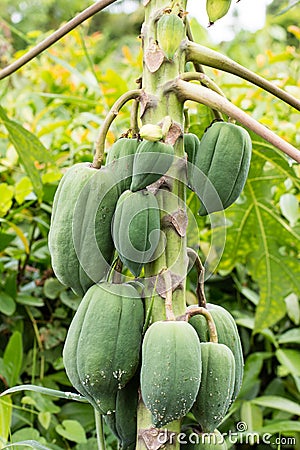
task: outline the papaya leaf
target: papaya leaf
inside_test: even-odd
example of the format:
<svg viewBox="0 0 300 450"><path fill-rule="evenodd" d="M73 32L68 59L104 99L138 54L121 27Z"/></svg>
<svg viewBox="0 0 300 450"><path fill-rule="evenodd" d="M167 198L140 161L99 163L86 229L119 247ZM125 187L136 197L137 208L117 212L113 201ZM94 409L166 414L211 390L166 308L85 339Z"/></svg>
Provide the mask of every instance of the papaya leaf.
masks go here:
<svg viewBox="0 0 300 450"><path fill-rule="evenodd" d="M22 337L20 331L15 331L11 336L5 349L3 356L3 361L5 370L5 374L7 383L11 386L17 383L21 371L23 356L23 350Z"/></svg>
<svg viewBox="0 0 300 450"><path fill-rule="evenodd" d="M1 447L1 442L6 442L9 436L12 417L12 402L11 397L6 397L6 399L2 400L0 400L0 449Z"/></svg>
<svg viewBox="0 0 300 450"><path fill-rule="evenodd" d="M39 170L36 166L36 162L50 163L53 162L51 157L48 151L37 137L18 123L8 118L4 110L0 105L0 119L8 132L9 138L16 150L20 159L20 161L32 183L35 192L38 198L41 199L43 195L43 186Z"/></svg>
<svg viewBox="0 0 300 450"><path fill-rule="evenodd" d="M286 304L284 300L292 292L298 295L300 291L299 268L296 256L300 235L296 228L292 227L280 214L280 209L275 207L273 199L274 194L272 188L276 185L283 185L288 178L295 186L299 187L299 182L292 167L290 167L287 160L271 146L257 139L253 141L253 154L249 176L244 190L239 200L226 211L227 233L224 252L219 266L219 270L229 273L238 262L247 262L249 272L253 279L258 284L260 296L256 311L255 322L255 332L271 326L280 320L286 313Z"/></svg>

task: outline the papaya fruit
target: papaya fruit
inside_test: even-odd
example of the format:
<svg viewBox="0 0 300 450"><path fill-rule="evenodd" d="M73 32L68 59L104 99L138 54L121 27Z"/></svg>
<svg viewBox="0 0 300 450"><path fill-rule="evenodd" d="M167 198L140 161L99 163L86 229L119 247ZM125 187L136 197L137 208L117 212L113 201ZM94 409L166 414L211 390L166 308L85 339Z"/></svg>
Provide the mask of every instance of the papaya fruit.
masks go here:
<svg viewBox="0 0 300 450"><path fill-rule="evenodd" d="M54 197L48 240L52 266L56 276L61 283L70 288L79 296L83 296L90 286L99 281L107 274L114 254L114 246L111 235L111 222L119 194L112 172L107 168L95 169L88 163L80 163L69 168L60 181Z"/></svg>
<svg viewBox="0 0 300 450"><path fill-rule="evenodd" d="M231 5L232 0L206 0L206 9L209 19L209 25L213 25L215 21L219 20L220 19L226 15Z"/></svg>
<svg viewBox="0 0 300 450"><path fill-rule="evenodd" d="M166 13L158 20L157 25L157 39L159 46L164 53L165 57L169 60L173 60L175 55L179 48L182 40L185 38L185 27L182 19L177 15L173 13Z"/></svg>
<svg viewBox="0 0 300 450"><path fill-rule="evenodd" d="M112 235L115 246L122 261L136 277L140 274L143 265L151 260L159 242L160 234L160 216L158 204L155 195L145 189L137 192L125 191L120 197L117 204L112 225Z"/></svg>
<svg viewBox="0 0 300 450"><path fill-rule="evenodd" d="M192 406L196 398L201 379L201 358L200 341L193 327L186 322L182 321L159 321L153 323L147 330L145 334L142 346L141 391L142 398L146 406L150 411L152 415L152 420L155 427L161 427L174 420L185 416Z"/></svg>
<svg viewBox="0 0 300 450"><path fill-rule="evenodd" d="M207 308L211 315L215 324L218 336L218 342L225 345L230 348L234 356L235 362L235 378L234 389L232 397L232 402L234 401L238 394L242 384L244 368L244 362L242 346L238 330L234 319L230 313L224 308L218 305L207 303ZM189 322L195 329L201 342L209 342L209 332L206 319L203 315L199 314L190 318Z"/></svg>
<svg viewBox="0 0 300 450"><path fill-rule="evenodd" d="M201 349L202 371L201 384L195 402L192 407L191 411L201 426L203 432L213 432L220 424L225 416L230 406L234 387L235 369L235 360L232 352L227 345L210 342L200 342Z"/></svg>
<svg viewBox="0 0 300 450"><path fill-rule="evenodd" d="M91 287L83 298L70 325L63 350L63 360L67 375L73 386L102 414L110 414L116 411L116 399L118 391L124 387L135 374L139 363L144 313L142 301L137 291L133 285L125 284L112 284L105 281Z"/></svg>
<svg viewBox="0 0 300 450"><path fill-rule="evenodd" d="M106 166L109 166L112 171L113 172L119 187L121 193L129 188L131 183L132 178L132 174L133 162L134 155L140 142L136 139L124 138L120 138L114 143L110 149L107 154L106 162Z"/></svg>
<svg viewBox="0 0 300 450"><path fill-rule="evenodd" d="M134 157L133 166L132 182L131 183L130 190L134 192L145 188L155 182L167 172L171 165L174 159L174 149L172 145L166 144L160 141L153 142L153 141L144 140L139 145Z"/></svg>
<svg viewBox="0 0 300 450"><path fill-rule="evenodd" d="M197 433L193 432L187 433L186 443L182 444L180 447L181 450L227 450L227 446L223 435L222 435L217 429L210 433Z"/></svg>
<svg viewBox="0 0 300 450"><path fill-rule="evenodd" d="M202 137L199 150L196 155L195 162L195 166L192 173L191 182L192 189L196 192L202 203L198 213L202 216L228 208L238 198L242 191L246 182L249 170L252 150L252 144L251 139L247 131L243 128L235 124L224 122L214 122L207 130Z"/></svg>
<svg viewBox="0 0 300 450"><path fill-rule="evenodd" d="M184 149L187 155L187 162L188 160L187 168L187 172L188 184L190 184L190 180L192 175L193 167L195 163L196 154L199 152L200 145L200 141L199 139L195 134L191 133L186 133L183 135L184 145Z"/></svg>
<svg viewBox="0 0 300 450"><path fill-rule="evenodd" d="M106 423L119 442L119 447L123 450L135 450L136 447L137 424L138 388L139 388L139 372L127 384L127 385L117 392L116 403L116 409L114 413L106 415L104 417Z"/></svg>

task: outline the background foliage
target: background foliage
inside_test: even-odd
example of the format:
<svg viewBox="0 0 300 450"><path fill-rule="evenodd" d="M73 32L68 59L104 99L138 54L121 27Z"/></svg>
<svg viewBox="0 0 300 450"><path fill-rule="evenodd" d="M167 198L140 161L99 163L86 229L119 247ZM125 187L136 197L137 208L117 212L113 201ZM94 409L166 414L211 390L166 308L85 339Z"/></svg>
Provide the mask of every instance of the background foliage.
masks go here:
<svg viewBox="0 0 300 450"><path fill-rule="evenodd" d="M67 329L80 300L56 280L51 269L47 240L53 196L59 180L68 166L80 161L90 161L98 128L115 100L126 91L136 87L135 81L141 74L141 52L138 37L141 18L139 9L124 21L124 15L101 14L70 34L48 51L0 84L0 349L0 389L30 383L64 391L71 390L62 365L62 349ZM227 210L225 229L216 215L214 221L196 216L197 200L193 193L188 194L188 205L200 228L200 233L191 225L188 233L189 245L198 250L204 261L209 253L206 287L207 301L223 304L235 317L241 333L246 364L242 390L221 428L221 432L236 431L237 422L244 421L250 431L273 434L272 448L280 448L275 442L276 437L297 437L297 445L282 445L282 448L300 448L300 383L299 232L299 167L253 134L254 148L250 174L246 187L238 203ZM5 443L33 439L52 449L96 449L93 411L88 405L50 397L30 391L0 398L0 449ZM300 30L297 24L295 9L277 18L270 14L266 27L253 35L243 30L233 41L213 46L300 98ZM209 69L207 73L215 80L234 103L296 146L300 143L300 117L294 110L264 92L233 76ZM86 6L83 2L64 2L62 7L50 0L40 10L36 2L22 2L28 7L16 34L7 21L2 28L1 62L3 66L47 33L69 15L69 11ZM212 117L207 108L190 103L190 130L201 135ZM129 127L130 107L125 107L111 128L107 141L107 148ZM206 32L193 19L192 23L195 40L212 46ZM188 277L189 303L195 302L195 287L196 275L192 269ZM20 2L3 2L0 7L7 13L22 7ZM116 449L116 442L106 428L107 448ZM231 448L249 448L241 439ZM53 21L46 27L45 22L50 16ZM225 231L226 243L222 252Z"/></svg>

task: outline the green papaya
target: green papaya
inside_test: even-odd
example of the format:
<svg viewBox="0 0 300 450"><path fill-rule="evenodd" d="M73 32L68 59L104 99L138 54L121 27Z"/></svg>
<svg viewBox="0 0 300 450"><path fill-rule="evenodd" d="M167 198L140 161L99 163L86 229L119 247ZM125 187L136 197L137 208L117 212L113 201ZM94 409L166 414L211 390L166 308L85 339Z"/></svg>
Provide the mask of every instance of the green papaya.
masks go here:
<svg viewBox="0 0 300 450"><path fill-rule="evenodd" d="M114 143L108 152L106 160L106 166L109 166L114 173L115 178L121 192L122 192L130 188L132 177L132 172L134 155L140 142L136 139L124 138L120 138Z"/></svg>
<svg viewBox="0 0 300 450"><path fill-rule="evenodd" d="M227 450L227 446L223 435L222 435L217 429L210 433L197 433L193 432L187 433L187 437L184 443L180 447L181 450Z"/></svg>
<svg viewBox="0 0 300 450"><path fill-rule="evenodd" d="M238 330L234 319L230 313L224 308L218 305L207 303L207 308L211 315L215 324L218 336L218 342L225 345L230 348L234 356L235 362L235 381L232 402L234 401L238 394L242 384L244 368L244 362L242 346ZM190 318L189 322L195 329L201 342L209 342L209 332L206 319L203 315L199 314Z"/></svg>
<svg viewBox="0 0 300 450"><path fill-rule="evenodd" d="M114 254L114 246L111 235L111 222L119 194L112 172L107 168L95 169L88 163L79 163L67 170L60 182L54 197L48 241L52 265L55 275L61 283L71 288L78 296L83 296L90 286L99 281L107 274Z"/></svg>
<svg viewBox="0 0 300 450"><path fill-rule="evenodd" d="M117 392L116 403L116 409L114 413L106 415L104 417L106 423L118 440L120 449L125 450L135 450L137 430L137 415L139 379L139 372L130 380L126 386Z"/></svg>
<svg viewBox="0 0 300 450"><path fill-rule="evenodd" d="M167 172L171 165L174 159L174 149L172 145L166 144L160 141L152 142L154 141L144 140L139 145L134 157L133 165L132 184L131 182L130 190L134 192L145 188L155 182Z"/></svg>
<svg viewBox="0 0 300 450"><path fill-rule="evenodd" d="M185 416L192 406L196 398L201 379L201 359L200 342L194 329L187 322L181 321L158 321L149 326L145 334L142 346L141 391L142 397L145 404L152 414L152 420L155 427L161 427L174 420Z"/></svg>
<svg viewBox="0 0 300 450"><path fill-rule="evenodd" d="M159 47L163 50L166 58L173 61L175 55L179 48L182 41L185 37L185 27L182 19L177 15L173 13L166 13L158 20L157 25L157 39Z"/></svg>
<svg viewBox="0 0 300 450"><path fill-rule="evenodd" d="M137 192L125 191L120 197L117 204L112 226L113 241L122 261L136 277L140 274L143 265L151 260L159 242L160 234L160 216L158 204L155 195L145 189Z"/></svg>
<svg viewBox="0 0 300 450"><path fill-rule="evenodd" d="M213 432L220 424L224 418L230 406L234 387L235 375L235 360L232 352L226 345L209 342L201 342L202 374L200 387L194 404L191 410L197 420L201 426L203 432Z"/></svg>
<svg viewBox="0 0 300 450"><path fill-rule="evenodd" d="M109 414L116 411L116 399L118 391L124 387L134 375L139 364L140 352L144 314L142 301L134 286L127 284L112 284L105 281L91 287L84 296L72 321L68 331L63 351L63 360L67 375L73 386L102 414Z"/></svg>
<svg viewBox="0 0 300 450"><path fill-rule="evenodd" d="M209 19L209 25L215 24L213 23L226 15L231 5L232 0L206 0L206 9Z"/></svg>
<svg viewBox="0 0 300 450"><path fill-rule="evenodd" d="M199 151L200 145L200 141L198 137L194 134L192 133L187 133L183 135L184 145L184 149L187 155L187 173L188 183L190 184L189 180L190 180L192 175L193 167L195 163L196 156Z"/></svg>
<svg viewBox="0 0 300 450"><path fill-rule="evenodd" d="M201 216L228 208L240 195L245 185L249 170L252 150L252 143L248 132L243 128L234 124L225 122L214 122L204 134L201 140L199 150L196 155L195 162L195 166L192 173L191 182L192 187L202 202L199 212Z"/></svg>

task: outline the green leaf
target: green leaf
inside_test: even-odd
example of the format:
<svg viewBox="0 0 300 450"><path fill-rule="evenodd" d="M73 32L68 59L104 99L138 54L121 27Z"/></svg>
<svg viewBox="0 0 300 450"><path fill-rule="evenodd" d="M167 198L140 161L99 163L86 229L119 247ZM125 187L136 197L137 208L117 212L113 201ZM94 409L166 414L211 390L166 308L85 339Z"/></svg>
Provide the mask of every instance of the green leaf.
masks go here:
<svg viewBox="0 0 300 450"><path fill-rule="evenodd" d="M2 217L8 212L12 205L12 201L14 194L14 190L12 186L10 186L6 183L1 183L0 186L0 216L2 216Z"/></svg>
<svg viewBox="0 0 300 450"><path fill-rule="evenodd" d="M48 411L43 411L38 413L38 419L39 423L43 426L43 428L47 430L49 428L51 421L51 413Z"/></svg>
<svg viewBox="0 0 300 450"><path fill-rule="evenodd" d="M3 400L1 398L0 403L0 449L1 447L1 442L6 442L9 436L12 417L12 402L10 397L8 397Z"/></svg>
<svg viewBox="0 0 300 450"><path fill-rule="evenodd" d="M80 423L78 421L74 420L64 420L63 422L55 427L57 433L67 439L77 443L86 443L86 437L84 429Z"/></svg>
<svg viewBox="0 0 300 450"><path fill-rule="evenodd" d="M248 269L254 281L258 284L260 297L255 316L255 328L256 332L273 325L285 315L286 309L284 298L292 292L296 294L300 293L299 264L297 258L292 254L295 250L295 242L299 242L300 236L280 215L274 205L272 187L276 184L283 184L286 179L290 179L298 186L298 181L293 170L289 165L286 159L269 145L258 140L253 142L253 154L249 176L243 194L235 205L226 210L226 217L228 225L224 252L218 270L232 271L237 263L247 262Z"/></svg>
<svg viewBox="0 0 300 450"><path fill-rule="evenodd" d="M292 421L279 421L277 422L275 421L271 423L256 431L261 435L265 433L276 434L281 433L294 432L300 432L300 422Z"/></svg>
<svg viewBox="0 0 300 450"><path fill-rule="evenodd" d="M260 352L258 353L254 353L248 356L245 362L243 382L239 395L240 398L244 398L249 395L249 392L252 392L254 386L259 384L260 382L259 376L263 366L264 360L272 357L274 355L271 353Z"/></svg>
<svg viewBox="0 0 300 450"><path fill-rule="evenodd" d="M257 405L269 408L277 409L282 411L286 411L292 415L296 415L300 416L300 405L297 403L280 396L262 396L252 400L251 399L251 403Z"/></svg>
<svg viewBox="0 0 300 450"><path fill-rule="evenodd" d="M44 288L44 293L46 297L50 299L54 299L58 298L59 294L66 288L55 278L49 278L45 281Z"/></svg>
<svg viewBox="0 0 300 450"><path fill-rule="evenodd" d="M1 252L6 249L11 242L15 239L15 236L8 233L0 232L0 252Z"/></svg>
<svg viewBox="0 0 300 450"><path fill-rule="evenodd" d="M299 325L300 321L300 310L298 297L293 293L288 296L285 299L286 306L287 310L287 314L294 324Z"/></svg>
<svg viewBox="0 0 300 450"><path fill-rule="evenodd" d="M21 180L16 183L15 188L15 198L18 203L19 204L23 203L25 199L28 195L32 193L32 188L33 190L32 184L29 178L24 176Z"/></svg>
<svg viewBox="0 0 300 450"><path fill-rule="evenodd" d="M299 350L289 349L280 349L276 351L276 356L278 360L288 371L290 373L293 375L300 376L300 352Z"/></svg>
<svg viewBox="0 0 300 450"><path fill-rule="evenodd" d="M247 423L247 432L255 432L259 427L260 429L263 425L263 416L261 408L257 407L252 401L245 401L242 403L241 410L241 419L246 425Z"/></svg>
<svg viewBox="0 0 300 450"><path fill-rule="evenodd" d="M299 204L296 196L288 193L283 195L282 195L280 199L280 206L282 213L287 219L290 223L291 227L295 225L299 217Z"/></svg>
<svg viewBox="0 0 300 450"><path fill-rule="evenodd" d="M42 307L44 304L44 302L42 298L37 298L21 292L17 296L17 300L16 298L17 303L25 305L30 306Z"/></svg>
<svg viewBox="0 0 300 450"><path fill-rule="evenodd" d="M16 309L16 304L13 298L5 292L4 291L0 291L0 312L8 316L9 316L13 315Z"/></svg>
<svg viewBox="0 0 300 450"><path fill-rule="evenodd" d="M23 355L23 350L22 337L20 331L15 331L11 336L5 349L3 356L3 361L5 369L6 374L6 380L11 387L16 384L18 380L20 373L22 365Z"/></svg>
<svg viewBox="0 0 300 450"><path fill-rule="evenodd" d="M53 162L48 151L34 134L24 128L18 123L8 118L4 110L0 105L0 117L9 134L9 138L18 153L20 160L28 176L31 180L34 190L39 199L41 200L43 195L43 187L40 175L40 173L35 164L37 162Z"/></svg>
<svg viewBox="0 0 300 450"><path fill-rule="evenodd" d="M279 336L278 341L279 344L293 343L300 344L300 328L294 328L287 331L281 335Z"/></svg>

